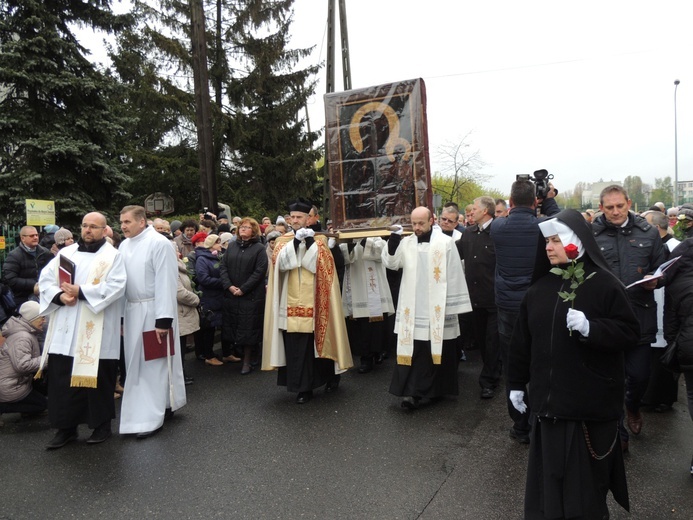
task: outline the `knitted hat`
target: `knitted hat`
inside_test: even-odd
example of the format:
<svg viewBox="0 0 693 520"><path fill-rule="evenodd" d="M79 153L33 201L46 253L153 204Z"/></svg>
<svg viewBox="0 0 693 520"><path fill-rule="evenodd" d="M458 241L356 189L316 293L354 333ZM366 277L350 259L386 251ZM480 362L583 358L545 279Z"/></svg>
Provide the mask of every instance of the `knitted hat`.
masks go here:
<svg viewBox="0 0 693 520"><path fill-rule="evenodd" d="M209 234L204 241L204 247L208 249L210 249L220 238L218 235L214 234Z"/></svg>
<svg viewBox="0 0 693 520"><path fill-rule="evenodd" d="M266 237L267 242L274 240L275 240L281 236L281 233L277 231L271 231Z"/></svg>
<svg viewBox="0 0 693 520"><path fill-rule="evenodd" d="M229 232L225 232L220 235L220 238L222 246L223 246L229 242L233 239L233 234Z"/></svg>
<svg viewBox="0 0 693 520"><path fill-rule="evenodd" d="M693 205L687 203L679 208L678 216L678 220L693 220Z"/></svg>
<svg viewBox="0 0 693 520"><path fill-rule="evenodd" d="M209 234L202 232L197 232L191 239L191 243L195 246L200 242L204 242Z"/></svg>
<svg viewBox="0 0 693 520"><path fill-rule="evenodd" d="M39 317L40 307L39 303L32 301L28 301L21 305L19 313L25 321L30 322Z"/></svg>
<svg viewBox="0 0 693 520"><path fill-rule="evenodd" d="M64 245L67 240L73 238L73 234L67 228L61 228L56 231L54 235L54 240L57 246Z"/></svg>
<svg viewBox="0 0 693 520"><path fill-rule="evenodd" d="M176 232L180 227L182 223L178 220L173 220L170 224L171 232L172 234Z"/></svg>
<svg viewBox="0 0 693 520"><path fill-rule="evenodd" d="M49 234L54 233L57 231L58 231L59 227L57 225L51 224L44 227L44 229L45 233Z"/></svg>
<svg viewBox="0 0 693 520"><path fill-rule="evenodd" d="M217 220L223 219L227 219L228 221L228 216L226 214L222 213L219 216L218 214Z"/></svg>

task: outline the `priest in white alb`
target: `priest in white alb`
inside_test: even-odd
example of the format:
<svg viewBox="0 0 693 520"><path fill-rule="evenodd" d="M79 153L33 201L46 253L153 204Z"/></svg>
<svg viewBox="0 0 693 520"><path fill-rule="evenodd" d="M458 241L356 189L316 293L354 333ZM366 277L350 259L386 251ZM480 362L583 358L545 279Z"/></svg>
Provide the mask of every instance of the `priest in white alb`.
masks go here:
<svg viewBox="0 0 693 520"><path fill-rule="evenodd" d="M49 414L50 425L58 430L54 438L46 445L46 449L57 449L77 438L77 425L85 423L94 431L87 441L88 445L100 443L111 437L111 421L115 416L114 393L120 349L120 325L126 280L126 273L122 258L116 249L107 242L104 236L106 218L98 212L91 212L83 217L80 241L60 250L59 254L42 270L39 280L41 314L49 317L49 324L40 368L37 377L41 377L47 362L51 372L48 378Z"/></svg>
<svg viewBox="0 0 693 520"><path fill-rule="evenodd" d="M145 209L140 206L126 206L120 212L121 229L126 238L121 244L119 250L122 254L128 277L124 317L124 351L127 377L122 400L120 427L120 434L135 434L138 439L144 439L161 430L165 418L186 404L186 396L178 330L176 297L178 272L176 255L169 241L151 226L147 225ZM156 344L162 346L163 355L145 360L144 341L145 333ZM173 341L173 353L168 345Z"/></svg>
<svg viewBox="0 0 693 520"><path fill-rule="evenodd" d="M458 385L456 345L455 340L460 334L457 314L471 311L471 304L458 252L453 239L433 227L434 220L431 211L425 207L417 207L412 211L411 220L414 233L402 239L402 226L396 226L396 231L392 233L382 254L383 264L389 269L402 269L402 278L396 316L395 331L397 335L397 362L390 387L390 393L403 397L401 406L408 409L416 409L422 400L435 401L446 395L458 395Z"/></svg>
<svg viewBox="0 0 693 520"><path fill-rule="evenodd" d="M343 312L346 318L347 330L352 353L360 356L360 365L357 372L362 374L371 372L374 366L376 357L382 354L387 340L385 326L385 318L394 313L394 305L387 279L386 270L382 262L382 252L387 246L387 242L378 236L359 239L354 239L352 243L340 243L345 265L345 272L342 293Z"/></svg>

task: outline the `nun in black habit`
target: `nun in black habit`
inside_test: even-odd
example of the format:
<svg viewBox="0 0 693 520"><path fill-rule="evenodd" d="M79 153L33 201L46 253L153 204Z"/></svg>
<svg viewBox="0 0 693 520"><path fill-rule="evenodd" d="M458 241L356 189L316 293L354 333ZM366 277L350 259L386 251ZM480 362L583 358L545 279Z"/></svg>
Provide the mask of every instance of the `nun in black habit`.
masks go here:
<svg viewBox="0 0 693 520"><path fill-rule="evenodd" d="M638 343L639 327L622 283L610 271L583 216L575 210L565 210L539 224L543 236L540 241L532 284L523 300L509 349L508 385L513 406L522 413L526 412L522 389L529 384L531 436L525 498L525 519L609 519L606 497L609 490L624 509L629 510L627 485L618 429L624 398L624 351ZM568 255L576 249L574 262L584 264L583 283L571 289L571 280L549 271L553 268L564 269L572 265ZM574 291L576 296L572 303L564 300L558 293Z"/></svg>

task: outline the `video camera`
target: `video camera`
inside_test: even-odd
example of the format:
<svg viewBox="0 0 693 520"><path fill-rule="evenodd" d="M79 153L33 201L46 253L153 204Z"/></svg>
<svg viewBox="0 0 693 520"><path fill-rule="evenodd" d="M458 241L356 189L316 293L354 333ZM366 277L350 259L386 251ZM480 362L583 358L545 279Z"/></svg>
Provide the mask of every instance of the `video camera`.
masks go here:
<svg viewBox="0 0 693 520"><path fill-rule="evenodd" d="M535 189L536 197L540 199L545 199L547 196L550 189L549 182L554 176L545 169L541 169L533 172L533 177L527 174L520 174L516 175L516 180L523 180L533 182L535 185ZM557 189L553 188L556 194L559 193Z"/></svg>

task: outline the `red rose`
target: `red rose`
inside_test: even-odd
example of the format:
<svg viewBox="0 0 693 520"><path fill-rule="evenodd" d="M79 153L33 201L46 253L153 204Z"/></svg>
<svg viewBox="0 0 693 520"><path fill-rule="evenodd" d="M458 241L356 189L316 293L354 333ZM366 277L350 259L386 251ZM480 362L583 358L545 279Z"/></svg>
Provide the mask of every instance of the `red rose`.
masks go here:
<svg viewBox="0 0 693 520"><path fill-rule="evenodd" d="M577 258L579 253L578 248L576 245L571 243L564 247L564 249L566 253L568 259L572 260Z"/></svg>

